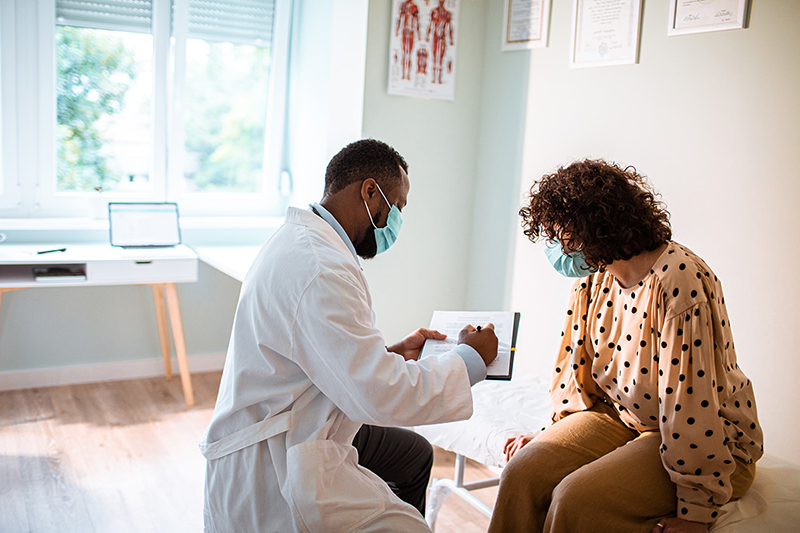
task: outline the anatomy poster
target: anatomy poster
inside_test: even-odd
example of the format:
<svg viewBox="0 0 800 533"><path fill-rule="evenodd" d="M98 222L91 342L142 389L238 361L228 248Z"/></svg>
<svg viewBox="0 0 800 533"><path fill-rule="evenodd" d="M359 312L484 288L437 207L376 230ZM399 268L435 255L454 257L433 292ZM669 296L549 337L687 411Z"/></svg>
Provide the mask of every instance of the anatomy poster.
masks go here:
<svg viewBox="0 0 800 533"><path fill-rule="evenodd" d="M454 100L458 12L459 0L393 0L390 48L388 93L396 95L413 96L449 100Z"/></svg>

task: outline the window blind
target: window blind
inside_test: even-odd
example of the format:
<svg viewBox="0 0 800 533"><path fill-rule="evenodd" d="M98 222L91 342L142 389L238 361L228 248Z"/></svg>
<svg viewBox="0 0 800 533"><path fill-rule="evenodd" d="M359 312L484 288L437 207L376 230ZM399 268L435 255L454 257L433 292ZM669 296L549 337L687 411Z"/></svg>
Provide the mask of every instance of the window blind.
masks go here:
<svg viewBox="0 0 800 533"><path fill-rule="evenodd" d="M128 31L143 33L151 33L152 23L152 0L56 0L56 22L60 25Z"/></svg>
<svg viewBox="0 0 800 533"><path fill-rule="evenodd" d="M214 41L232 42L239 44L252 44L264 47L270 47L272 42L275 7L275 0L189 0L188 17L188 37Z"/></svg>

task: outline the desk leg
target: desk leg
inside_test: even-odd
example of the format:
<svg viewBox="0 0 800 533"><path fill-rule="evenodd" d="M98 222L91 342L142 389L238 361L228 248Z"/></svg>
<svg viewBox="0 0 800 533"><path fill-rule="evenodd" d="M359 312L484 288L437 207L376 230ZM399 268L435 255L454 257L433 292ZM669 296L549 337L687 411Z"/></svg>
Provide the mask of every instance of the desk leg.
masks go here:
<svg viewBox="0 0 800 533"><path fill-rule="evenodd" d="M183 389L187 405L190 407L194 405L194 400L188 364L186 347L181 315L176 284L174 283L164 284L166 295L167 304L178 361Z"/></svg>
<svg viewBox="0 0 800 533"><path fill-rule="evenodd" d="M161 284L154 284L152 285L157 322L161 349L164 362L165 374L168 380L172 378L171 353L167 329L166 316L164 306L164 297Z"/></svg>

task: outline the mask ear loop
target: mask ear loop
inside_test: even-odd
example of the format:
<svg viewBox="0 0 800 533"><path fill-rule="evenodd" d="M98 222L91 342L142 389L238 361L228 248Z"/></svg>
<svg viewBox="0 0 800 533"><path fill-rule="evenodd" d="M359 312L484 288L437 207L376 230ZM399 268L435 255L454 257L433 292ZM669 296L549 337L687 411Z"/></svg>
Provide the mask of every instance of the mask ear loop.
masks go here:
<svg viewBox="0 0 800 533"><path fill-rule="evenodd" d="M379 229L376 225L372 217L371 213L365 200L362 199L367 210L368 214L368 216L374 229ZM393 206L394 205L390 204L379 186L376 180L376 186L384 200L390 208L390 210Z"/></svg>
<svg viewBox="0 0 800 533"><path fill-rule="evenodd" d="M365 200L361 200L363 201L368 213L368 218L369 218L371 223L375 229L378 229L372 217L367 204Z"/></svg>

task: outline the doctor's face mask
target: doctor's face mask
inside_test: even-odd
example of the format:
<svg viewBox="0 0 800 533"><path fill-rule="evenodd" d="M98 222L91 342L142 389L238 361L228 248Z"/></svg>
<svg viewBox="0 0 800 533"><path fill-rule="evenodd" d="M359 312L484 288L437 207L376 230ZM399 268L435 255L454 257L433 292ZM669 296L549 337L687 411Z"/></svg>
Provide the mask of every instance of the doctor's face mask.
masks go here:
<svg viewBox="0 0 800 533"><path fill-rule="evenodd" d="M363 258L368 259L386 251L396 242L399 231L402 225L402 216L400 210L394 205L389 202L379 186L376 182L379 191L386 204L390 206L390 209L386 224L383 228L377 228L377 222L380 218L378 213L373 217L365 200L364 204L373 227L373 232L368 232L364 239L356 247L356 251L359 256Z"/></svg>

